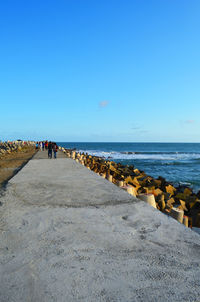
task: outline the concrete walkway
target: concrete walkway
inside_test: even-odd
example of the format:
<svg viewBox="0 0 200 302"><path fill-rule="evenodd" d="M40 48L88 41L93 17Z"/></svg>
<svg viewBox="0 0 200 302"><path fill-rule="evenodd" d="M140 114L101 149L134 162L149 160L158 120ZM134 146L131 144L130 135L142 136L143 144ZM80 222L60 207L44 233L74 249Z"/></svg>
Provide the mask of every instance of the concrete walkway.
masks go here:
<svg viewBox="0 0 200 302"><path fill-rule="evenodd" d="M2 205L0 209L0 302L55 302L78 301L82 302L117 301L123 302L144 301L200 301L200 236L177 222L144 203L135 199L130 195L74 161L65 157L62 153L58 153L58 159L47 159L47 152L38 152L34 158L13 178L9 182L6 192L0 199Z"/></svg>

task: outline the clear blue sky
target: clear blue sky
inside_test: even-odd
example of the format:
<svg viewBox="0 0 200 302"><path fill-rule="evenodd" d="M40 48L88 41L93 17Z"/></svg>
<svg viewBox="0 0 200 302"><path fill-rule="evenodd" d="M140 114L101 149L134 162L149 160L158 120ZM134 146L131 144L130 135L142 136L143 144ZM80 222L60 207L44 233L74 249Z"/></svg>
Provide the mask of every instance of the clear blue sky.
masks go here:
<svg viewBox="0 0 200 302"><path fill-rule="evenodd" d="M9 1L1 1L0 10L0 139L53 139L57 141L105 141L138 142L142 141L153 142L200 142L200 0L59 0Z"/></svg>

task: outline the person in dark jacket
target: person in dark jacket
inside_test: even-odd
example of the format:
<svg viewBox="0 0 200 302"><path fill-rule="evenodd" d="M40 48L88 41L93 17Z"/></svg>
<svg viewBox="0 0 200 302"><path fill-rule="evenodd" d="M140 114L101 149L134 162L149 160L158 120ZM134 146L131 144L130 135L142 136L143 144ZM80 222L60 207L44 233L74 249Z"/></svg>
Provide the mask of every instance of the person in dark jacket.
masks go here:
<svg viewBox="0 0 200 302"><path fill-rule="evenodd" d="M53 143L53 146L54 158L58 157L56 156L58 149L58 147L56 143Z"/></svg>
<svg viewBox="0 0 200 302"><path fill-rule="evenodd" d="M51 140L48 144L48 158L52 158L52 149L53 147L52 144Z"/></svg>

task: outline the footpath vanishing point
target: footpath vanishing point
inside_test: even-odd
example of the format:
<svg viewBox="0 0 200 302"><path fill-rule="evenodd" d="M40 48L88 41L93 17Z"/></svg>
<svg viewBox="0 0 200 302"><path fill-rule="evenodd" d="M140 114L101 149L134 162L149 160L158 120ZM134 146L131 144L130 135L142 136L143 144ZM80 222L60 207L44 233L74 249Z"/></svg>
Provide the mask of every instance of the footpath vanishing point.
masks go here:
<svg viewBox="0 0 200 302"><path fill-rule="evenodd" d="M48 302L85 301L90 302L111 301L115 302L152 301L200 301L200 236L182 224L158 211L144 202L137 199L113 184L94 173L75 161L67 157L59 150L57 159L47 159L47 152L39 151L28 163L23 169L10 180L0 199L0 302Z"/></svg>

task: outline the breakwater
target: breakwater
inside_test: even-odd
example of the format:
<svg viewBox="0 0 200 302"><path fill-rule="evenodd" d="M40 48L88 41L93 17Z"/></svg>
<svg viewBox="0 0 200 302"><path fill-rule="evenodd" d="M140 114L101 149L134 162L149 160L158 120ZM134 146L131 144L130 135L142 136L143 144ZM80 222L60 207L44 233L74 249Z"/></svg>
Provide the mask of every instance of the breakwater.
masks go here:
<svg viewBox="0 0 200 302"><path fill-rule="evenodd" d="M1 273L0 292L0 301L14 302L40 301L44 302L55 301L117 301L121 302L144 301L199 301L200 296L199 275L200 239L199 235L152 207L128 194L123 190L94 173L80 164L81 159L80 154L71 154L75 160L66 157L60 150L56 159L47 159L47 152L39 150L31 160L9 182L4 193L0 198L0 222L1 228L0 269ZM87 161L84 155L82 160Z"/></svg>
<svg viewBox="0 0 200 302"><path fill-rule="evenodd" d="M17 173L32 157L35 153L36 151L34 142L26 141L11 141L13 142L8 142L0 143L0 189L7 184L7 181Z"/></svg>
<svg viewBox="0 0 200 302"><path fill-rule="evenodd" d="M190 188L185 185L174 186L164 178L162 177L155 178L136 168L132 165L123 165L110 160L106 160L102 157L94 156L61 147L59 148L69 157L75 160L94 172L125 190L130 194L147 202L162 212L174 218L186 226L193 227L200 227L200 192L196 194Z"/></svg>
<svg viewBox="0 0 200 302"><path fill-rule="evenodd" d="M200 165L200 143L113 143L109 142L101 143L89 143L87 142L83 143L76 142L72 143L68 142L59 142L58 145L68 149L76 148L76 151L87 153L94 156L102 157L111 161L119 162L123 165L133 165L140 170L145 172L155 178L161 176L171 183L175 186L182 185L186 185L192 188L196 194L200 189L200 181L199 177Z"/></svg>
<svg viewBox="0 0 200 302"><path fill-rule="evenodd" d="M24 148L32 146L32 147L35 146L35 142L31 141L24 141L18 140L20 141L15 141L1 142L0 145L0 157L4 156L4 155L13 153L14 152L20 151Z"/></svg>

